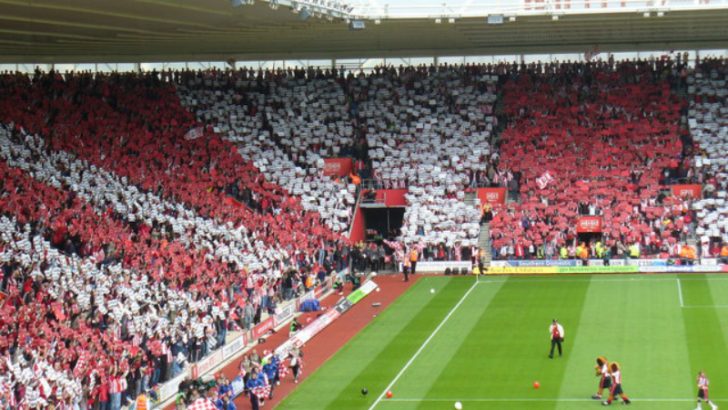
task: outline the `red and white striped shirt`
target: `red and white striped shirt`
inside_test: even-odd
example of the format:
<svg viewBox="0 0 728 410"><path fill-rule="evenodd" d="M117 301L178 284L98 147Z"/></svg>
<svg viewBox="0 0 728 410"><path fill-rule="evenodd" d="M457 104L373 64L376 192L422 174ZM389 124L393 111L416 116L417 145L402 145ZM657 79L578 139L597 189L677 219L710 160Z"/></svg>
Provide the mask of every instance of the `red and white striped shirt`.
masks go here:
<svg viewBox="0 0 728 410"><path fill-rule="evenodd" d="M120 393L124 392L127 388L127 383L126 378L119 376L115 377L111 377L109 380L109 393L111 394Z"/></svg>
<svg viewBox="0 0 728 410"><path fill-rule="evenodd" d="M698 385L699 389L706 390L707 390L709 385L709 381L707 377L703 375L698 378Z"/></svg>

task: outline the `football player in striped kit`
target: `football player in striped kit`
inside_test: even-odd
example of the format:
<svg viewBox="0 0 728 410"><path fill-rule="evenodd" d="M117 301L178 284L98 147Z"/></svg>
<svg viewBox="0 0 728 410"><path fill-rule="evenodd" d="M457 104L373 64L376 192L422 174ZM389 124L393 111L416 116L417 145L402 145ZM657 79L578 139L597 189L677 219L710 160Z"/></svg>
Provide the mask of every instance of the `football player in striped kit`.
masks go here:
<svg viewBox="0 0 728 410"><path fill-rule="evenodd" d="M702 369L698 374L697 380L698 390L697 406L696 410L702 410L702 401L706 402L710 405L712 410L717 410L718 408L709 398L709 394L708 390L709 386L709 380Z"/></svg>
<svg viewBox="0 0 728 410"><path fill-rule="evenodd" d="M607 360L604 356L599 356L596 360L595 370L596 372L596 376L600 378L597 393L591 397L595 400L602 400L602 393L605 388L609 390L612 384L611 381L611 375L609 369L609 364Z"/></svg>
<svg viewBox="0 0 728 410"><path fill-rule="evenodd" d="M620 366L617 362L613 362L609 365L611 376L612 382L612 386L610 391L610 395L608 400L601 403L604 405L610 405L614 400L615 396L620 396L624 404L629 404L632 402L630 400L623 391L622 386L621 370Z"/></svg>

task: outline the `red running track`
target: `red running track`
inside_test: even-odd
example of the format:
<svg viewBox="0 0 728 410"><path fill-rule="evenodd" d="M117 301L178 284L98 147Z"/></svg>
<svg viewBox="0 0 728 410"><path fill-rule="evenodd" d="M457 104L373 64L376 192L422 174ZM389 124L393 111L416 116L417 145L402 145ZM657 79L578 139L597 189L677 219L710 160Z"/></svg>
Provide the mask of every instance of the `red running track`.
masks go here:
<svg viewBox="0 0 728 410"><path fill-rule="evenodd" d="M301 380L305 379L331 357L356 334L370 322L374 316L385 309L415 282L421 275L410 276L410 282L403 282L401 274L374 277L375 282L380 286L381 291L373 292L322 331L303 347L305 368ZM274 390L274 398L265 402L265 408L273 408L283 399L294 390L297 385L293 383L292 373L289 373ZM265 343L258 345L248 353L256 350L260 355L265 350L271 351L288 339L288 328L284 327L278 332L268 337ZM230 381L237 376L241 358L226 366L222 371ZM321 301L322 307L329 309L343 296L335 293ZM242 395L235 400L237 409L251 409L249 400L246 396ZM321 312L303 313L298 319L303 325L314 319ZM380 307L373 307L372 303L381 303ZM350 289L347 285L346 294L350 293ZM172 404L167 410L174 408Z"/></svg>

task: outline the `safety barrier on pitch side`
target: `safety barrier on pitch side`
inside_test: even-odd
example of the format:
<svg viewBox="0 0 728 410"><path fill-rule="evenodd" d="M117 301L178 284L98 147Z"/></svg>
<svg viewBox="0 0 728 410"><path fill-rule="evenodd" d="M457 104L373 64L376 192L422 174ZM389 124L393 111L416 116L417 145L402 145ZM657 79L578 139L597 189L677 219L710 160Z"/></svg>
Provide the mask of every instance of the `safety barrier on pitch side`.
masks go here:
<svg viewBox="0 0 728 410"><path fill-rule="evenodd" d="M563 267L490 267L486 274L492 275L507 274L512 275L525 274L596 274L619 273L715 273L724 272L728 273L728 265L714 265L710 266L702 265L673 265L643 266L628 265L624 266L585 266Z"/></svg>
<svg viewBox="0 0 728 410"><path fill-rule="evenodd" d="M665 266L661 267L653 266L646 266L640 267L640 272L645 273L707 273L728 272L728 265L715 265L711 266L699 265L674 265L670 266Z"/></svg>
<svg viewBox="0 0 728 410"><path fill-rule="evenodd" d="M492 266L487 270L487 274L571 274L590 273L588 274L611 273L639 273L639 266L552 266L536 267L532 266L516 267L504 267Z"/></svg>
<svg viewBox="0 0 728 410"><path fill-rule="evenodd" d="M282 357L286 356L292 349L300 346L306 343L344 313L355 304L360 301L378 287L374 281L370 280L361 285L361 287L346 297L341 299L333 308L327 311L301 330L297 332L277 348L275 349L275 353Z"/></svg>
<svg viewBox="0 0 728 410"><path fill-rule="evenodd" d="M454 269L463 269L471 270L472 265L471 261L418 261L416 267L416 273L440 273L444 272L447 268ZM401 273L402 270L402 263L399 263L398 268Z"/></svg>
<svg viewBox="0 0 728 410"><path fill-rule="evenodd" d="M180 383L186 379L200 377L232 358L247 347L250 342L255 343L260 336L264 335L270 330L290 320L295 316L299 304L301 300L322 296L333 285L333 275L324 281L319 287L280 307L276 315L270 316L256 326L249 332L244 332L239 336L227 343L220 349L210 354L201 360L183 370L180 374L164 383L157 389L158 403L162 403L170 399L177 393Z"/></svg>
<svg viewBox="0 0 728 410"><path fill-rule="evenodd" d="M550 260L537 259L533 260L497 260L491 262L491 266L526 267L542 267L546 266L569 267L578 267L582 266L582 261L574 259L554 259ZM610 260L608 266L627 266L631 265L638 266L668 266L668 259L619 259L615 258ZM588 259L588 266L605 266L603 259Z"/></svg>
<svg viewBox="0 0 728 410"><path fill-rule="evenodd" d="M513 274L554 274L558 273L558 267L548 266L535 267L535 266L518 267L502 266L492 266L487 268L486 275Z"/></svg>
<svg viewBox="0 0 728 410"><path fill-rule="evenodd" d="M491 261L491 267L545 267L568 266L577 266L577 260L563 260L559 259L553 260L535 259L537 260L497 260Z"/></svg>

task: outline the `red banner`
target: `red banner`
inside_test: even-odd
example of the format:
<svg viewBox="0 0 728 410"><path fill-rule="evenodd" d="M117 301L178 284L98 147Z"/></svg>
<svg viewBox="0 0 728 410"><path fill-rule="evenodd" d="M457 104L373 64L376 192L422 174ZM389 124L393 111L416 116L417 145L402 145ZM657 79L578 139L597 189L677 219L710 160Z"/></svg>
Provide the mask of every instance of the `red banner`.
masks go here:
<svg viewBox="0 0 728 410"><path fill-rule="evenodd" d="M351 158L328 158L324 159L325 163L324 168L324 175L329 176L340 176L340 177L349 175L353 168L353 162Z"/></svg>
<svg viewBox="0 0 728 410"><path fill-rule="evenodd" d="M576 229L577 233L598 233L602 232L602 218L597 216L582 216L578 218L577 223Z"/></svg>
<svg viewBox="0 0 728 410"><path fill-rule="evenodd" d="M492 204L505 204L506 200L506 187L498 187L496 188L477 188L477 195L480 200L481 204L485 204L486 202Z"/></svg>
<svg viewBox="0 0 728 410"><path fill-rule="evenodd" d="M379 203L384 203L386 207L393 207L406 206L406 200L405 196L408 190L404 189L383 189L376 191L376 201Z"/></svg>
<svg viewBox="0 0 728 410"><path fill-rule="evenodd" d="M364 215L363 211L359 205L356 208L354 217L350 231L350 236L349 238L352 243L357 243L364 240L366 236L365 229Z"/></svg>
<svg viewBox="0 0 728 410"><path fill-rule="evenodd" d="M682 198L688 196L693 198L698 199L702 197L702 186L697 184L693 184L691 185L672 185L671 187L673 195Z"/></svg>
<svg viewBox="0 0 728 410"><path fill-rule="evenodd" d="M269 332L274 326L274 317L270 316L265 320L261 322L251 330L251 336L254 341L258 339Z"/></svg>

